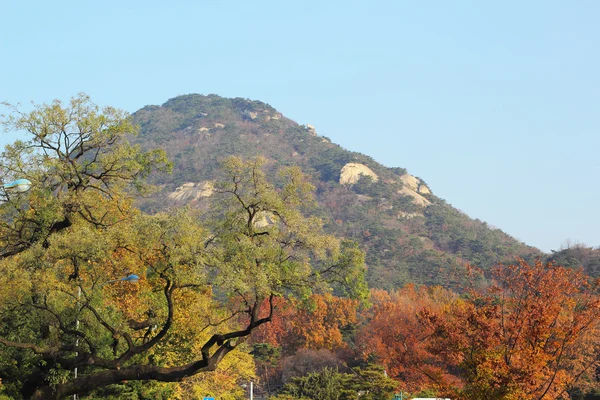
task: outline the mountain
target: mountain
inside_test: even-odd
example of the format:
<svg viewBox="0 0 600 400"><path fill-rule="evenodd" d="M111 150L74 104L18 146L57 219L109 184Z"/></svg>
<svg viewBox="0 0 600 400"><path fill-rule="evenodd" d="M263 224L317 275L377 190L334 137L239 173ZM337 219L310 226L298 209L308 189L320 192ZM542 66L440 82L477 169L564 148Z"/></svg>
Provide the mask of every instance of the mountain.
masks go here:
<svg viewBox="0 0 600 400"><path fill-rule="evenodd" d="M161 106L147 106L132 114L134 122L141 126L140 135L135 139L143 148L164 148L174 164L173 175L157 175L152 178L160 190L152 198L142 200L142 207L151 213L169 205L193 204L200 207L209 200L212 193L211 183L218 171L220 159L232 155L247 157L262 155L268 159L273 170L280 166L297 165L308 175L315 186L318 205L317 214L325 220L327 231L358 241L367 253L368 281L371 286L386 289L401 287L407 283L454 285L467 262L486 269L500 262L512 262L517 256L529 259L543 255L538 250L522 243L479 220L470 218L434 194L435 188L430 188L423 180L409 174L405 168L383 166L369 156L347 150L318 134L314 127L295 123L266 103L240 98L229 99L214 95L191 94L170 99Z"/></svg>

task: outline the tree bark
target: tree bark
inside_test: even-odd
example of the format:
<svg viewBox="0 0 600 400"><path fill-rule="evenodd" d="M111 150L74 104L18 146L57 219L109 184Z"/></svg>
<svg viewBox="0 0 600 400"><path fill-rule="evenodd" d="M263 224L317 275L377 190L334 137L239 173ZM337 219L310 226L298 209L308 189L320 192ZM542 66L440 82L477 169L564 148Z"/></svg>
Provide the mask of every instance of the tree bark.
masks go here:
<svg viewBox="0 0 600 400"><path fill-rule="evenodd" d="M262 318L258 318L259 302L255 303L249 311L250 321L246 329L219 335L215 334L205 343L201 351L203 357L199 360L182 366L168 368L151 365L134 365L127 367L101 371L52 387L46 385L35 387L23 388L24 397L33 400L59 400L74 394L85 394L99 388L124 381L145 380L153 380L167 382L177 382L199 373L213 371L227 354L236 347L237 343L232 343L231 340L246 337L257 327L271 321L274 309L273 302L273 294L269 298L269 316ZM218 346L213 354L209 356L209 351L214 345Z"/></svg>
<svg viewBox="0 0 600 400"><path fill-rule="evenodd" d="M202 372L213 371L225 355L235 348L228 343L224 343L208 360L200 360L183 366L167 368L163 367L148 365L135 365L127 368L114 370L109 370L96 373L62 384L57 385L53 388L48 386L40 386L31 392L27 393L28 388L24 388L23 393L28 395L29 399L34 400L60 400L67 396L75 394L83 394L88 393L96 389L124 381L143 380L154 380L166 382L179 382L185 378Z"/></svg>

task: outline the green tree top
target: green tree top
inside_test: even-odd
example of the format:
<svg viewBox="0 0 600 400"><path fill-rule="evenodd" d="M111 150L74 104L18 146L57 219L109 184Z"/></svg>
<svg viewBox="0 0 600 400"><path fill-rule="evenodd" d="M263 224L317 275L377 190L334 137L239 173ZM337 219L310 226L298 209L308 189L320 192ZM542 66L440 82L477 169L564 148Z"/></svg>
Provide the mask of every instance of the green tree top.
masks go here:
<svg viewBox="0 0 600 400"><path fill-rule="evenodd" d="M0 193L0 239L0 255L11 255L19 252L39 241L45 241L50 234L73 224L74 218L82 218L95 225L107 225L120 220L119 212L106 212L107 202L116 201L115 207L125 207L123 192L130 189L145 190L144 178L155 168L168 170L170 166L162 149L144 152L128 143L128 136L137 134L137 128L131 124L126 113L108 106L102 110L85 95L81 94L70 100L68 106L57 100L49 104L35 105L33 111L23 112L13 105L3 103L12 112L2 116L1 122L6 131L13 130L25 132L26 138L7 146L0 157L0 177L4 182L20 178L27 178L34 184L29 196L15 196L6 191Z"/></svg>
<svg viewBox="0 0 600 400"><path fill-rule="evenodd" d="M266 162L262 157L246 162L234 156L224 162L224 174L222 182L216 185L216 191L220 194L219 209L210 225L215 227L210 249L211 265L220 272L221 280L214 283L229 294L242 292L252 293L257 300L272 295L292 294L306 299L314 291L328 291L331 284L339 291L356 298L366 299L367 291L364 281L364 255L355 245L324 233L322 221L318 218L305 216L301 209L310 209L313 204L313 187L297 167L285 168L280 171L281 183L278 187L268 181L262 168Z"/></svg>

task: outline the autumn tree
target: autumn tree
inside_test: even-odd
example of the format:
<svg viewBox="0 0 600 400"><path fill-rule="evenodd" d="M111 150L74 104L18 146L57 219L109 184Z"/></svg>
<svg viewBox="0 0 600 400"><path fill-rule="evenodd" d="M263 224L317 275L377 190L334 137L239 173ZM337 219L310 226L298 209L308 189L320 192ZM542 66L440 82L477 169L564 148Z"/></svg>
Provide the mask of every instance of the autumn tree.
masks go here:
<svg viewBox="0 0 600 400"><path fill-rule="evenodd" d="M446 363L440 359L438 353L430 348L435 329L432 325L422 321L423 314L434 312L440 315L456 300L457 295L441 287L433 287L408 285L406 287L390 293L386 291L371 289L371 308L361 313L361 327L357 336L357 345L365 360L372 360L384 366L389 376L399 381L404 391L414 392L438 386L442 382L456 381L456 378L449 374Z"/></svg>
<svg viewBox="0 0 600 400"><path fill-rule="evenodd" d="M307 299L291 299L284 302L281 298L276 304L278 313L274 315L271 324L259 328L251 339L254 344L254 354L257 361L257 372L263 389L271 393L293 376L318 371L326 367L337 367L353 356L352 343L357 321L357 311L361 303L357 300L327 294L314 294Z"/></svg>
<svg viewBox="0 0 600 400"><path fill-rule="evenodd" d="M297 313L297 317L291 320L291 323L288 342L296 343L296 348L320 349L327 349L331 350L342 349L348 346L344 341L344 331L353 329L357 322L357 317L358 301L346 298L337 297L330 294L312 296L309 306L300 308Z"/></svg>
<svg viewBox="0 0 600 400"><path fill-rule="evenodd" d="M458 373L465 386L455 387L453 397L469 399L550 399L569 398L567 391L589 376L595 374L598 361L598 326L600 314L600 301L598 297L598 283L579 271L537 261L533 265L521 260L515 264L496 268L494 272L494 284L483 291L471 291L467 300L458 300L444 319L433 313L422 314L422 323L432 325L436 333L432 341L431 351L438 352Z"/></svg>
<svg viewBox="0 0 600 400"><path fill-rule="evenodd" d="M353 329L357 323L357 312L360 305L359 301L354 299L335 296L329 293L313 295L303 301L296 300L285 303L280 302L277 307L283 311L273 318L274 330L267 327L260 328L252 341L267 343L282 348L284 353L290 354L299 349L326 349L333 350L346 348L348 345L344 340L345 331Z"/></svg>
<svg viewBox="0 0 600 400"><path fill-rule="evenodd" d="M146 216L134 206L134 194L145 191L144 177L154 169L170 167L161 151L144 152L128 143L128 137L137 132L124 113L110 108L101 110L82 94L64 106L59 100L25 113L14 107L3 121L5 127L25 132L27 138L7 147L0 160L4 179L27 178L34 184L30 192L18 195L5 191L0 206L0 372L4 386L15 398L52 399L89 392L126 381L178 382L203 372L214 371L227 355L237 350L254 330L272 320L276 297L308 298L313 293L329 291L333 283L337 291L357 298L365 295L363 255L355 246L323 233L321 220L302 213L312 201L312 187L297 168L284 169L276 184L271 184L262 168L266 160L258 159L248 162L234 158L225 162L222 180L215 185L214 211L204 214L186 209ZM135 283L121 279L133 273L141 278Z"/></svg>

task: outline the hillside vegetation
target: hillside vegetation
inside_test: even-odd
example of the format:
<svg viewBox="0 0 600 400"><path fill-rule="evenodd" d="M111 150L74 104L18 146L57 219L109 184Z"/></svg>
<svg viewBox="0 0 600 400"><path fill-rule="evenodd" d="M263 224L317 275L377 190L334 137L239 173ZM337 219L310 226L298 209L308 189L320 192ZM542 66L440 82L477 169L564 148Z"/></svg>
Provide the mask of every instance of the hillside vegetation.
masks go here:
<svg viewBox="0 0 600 400"><path fill-rule="evenodd" d="M318 215L325 220L327 232L357 241L367 254L368 282L373 287L388 289L401 287L410 282L451 287L456 285L466 262L487 269L500 262L511 262L520 257L530 260L541 255L539 251L522 243L479 220L470 218L435 195L435 188L429 188L424 181L408 174L405 168L383 166L367 155L349 151L318 134L314 127L297 123L285 117L271 106L262 102L239 98L231 99L213 95L190 94L171 99L161 106L147 106L133 114L133 121L141 127L141 134L135 139L145 148L163 148L174 165L173 175L157 174L152 179L161 189L151 197L143 199L142 208L153 213L170 205L192 204L197 207L205 207L211 198L210 184L216 178L220 161L231 154L247 158L260 155L266 157L271 171L283 166L299 166L317 188ZM364 166L374 174L359 172L352 178L340 179L344 167L350 163Z"/></svg>

